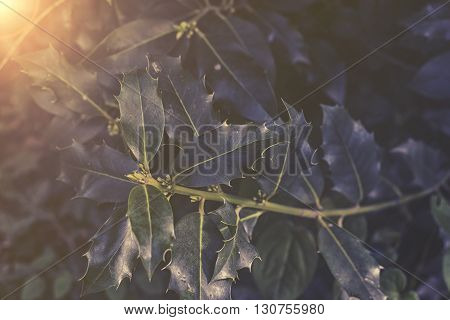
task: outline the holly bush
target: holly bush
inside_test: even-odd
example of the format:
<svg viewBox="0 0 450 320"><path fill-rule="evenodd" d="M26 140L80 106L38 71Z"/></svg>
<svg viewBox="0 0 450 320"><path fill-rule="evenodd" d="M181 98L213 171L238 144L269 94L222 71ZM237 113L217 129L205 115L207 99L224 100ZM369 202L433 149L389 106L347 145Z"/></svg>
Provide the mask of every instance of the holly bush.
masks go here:
<svg viewBox="0 0 450 320"><path fill-rule="evenodd" d="M0 128L7 160L2 161L1 219L15 230L0 230L0 238L8 255L0 282L5 284L4 296L15 295L19 286L21 298L75 298L81 293L82 297L139 298L224 299L265 298L269 299L326 298L391 299L446 298L450 286L448 161L450 57L448 7L432 1L410 1L232 0L70 1L40 1L41 12L10 43L2 61L2 113L6 113ZM5 280L10 273L17 274L17 281ZM73 280L82 274L81 289Z"/></svg>

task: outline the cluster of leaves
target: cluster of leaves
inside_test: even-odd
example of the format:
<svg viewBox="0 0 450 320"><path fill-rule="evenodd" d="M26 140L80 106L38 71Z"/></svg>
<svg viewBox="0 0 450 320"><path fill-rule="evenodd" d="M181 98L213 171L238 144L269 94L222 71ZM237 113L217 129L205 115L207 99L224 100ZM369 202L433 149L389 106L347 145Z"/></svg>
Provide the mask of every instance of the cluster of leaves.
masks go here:
<svg viewBox="0 0 450 320"><path fill-rule="evenodd" d="M378 9L382 13L393 4L382 4L374 12L371 1L352 1L348 6L326 1L194 1L120 1L97 1L91 12L101 12L101 26L92 22L78 28L76 40L67 41L84 55L63 54L61 44L14 58L27 76L27 88L34 103L53 115L49 129L52 144L61 147L61 180L74 186L77 197L95 201L111 215L93 237L87 254L88 266L83 279L83 295L119 287L124 278L131 278L141 264L149 281L163 293L167 288L186 299L216 299L254 297L293 299L302 296L347 298L380 299L418 298L413 286L399 269L392 268L402 253L399 249L414 226L403 221L428 219L425 225L436 227L429 214L420 216L409 207L395 207L441 190L440 195L432 198L432 208L438 223L448 232L448 206L445 186L448 176L448 151L440 138L448 136L448 95L450 48L446 47L448 20L439 15L419 27L400 47L414 52L414 59L404 62L390 52L367 64L361 73L338 78L301 106L291 106L281 99L294 103L355 60L353 55L367 51L379 38L366 34L377 22ZM158 164L173 144L177 146L176 157L187 157L188 161L180 168L167 161ZM403 4L407 17L401 17L408 26L421 7ZM413 37L433 43L428 52L420 52ZM444 279L449 283L449 253L443 260ZM269 175L255 168L267 166L280 169ZM380 215L367 218L353 214L378 211ZM331 273L336 281L334 292L326 277ZM221 137L214 146L207 137L212 134ZM188 140L176 130L181 127L187 131ZM194 147L195 158L182 151ZM396 210L400 219L389 225ZM403 91L391 83L405 84ZM254 164L243 171L243 162ZM433 104L433 108L421 109L423 104ZM74 18L78 27L84 19ZM366 240L373 246L367 247L360 240ZM448 236L442 231L442 239L448 242ZM382 271L379 264L390 268Z"/></svg>

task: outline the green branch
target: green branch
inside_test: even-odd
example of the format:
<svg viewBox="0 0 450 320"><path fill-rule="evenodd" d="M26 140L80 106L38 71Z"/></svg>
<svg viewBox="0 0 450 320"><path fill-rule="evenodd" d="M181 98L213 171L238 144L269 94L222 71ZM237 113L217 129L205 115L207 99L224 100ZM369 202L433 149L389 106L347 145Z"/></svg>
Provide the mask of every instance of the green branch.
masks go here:
<svg viewBox="0 0 450 320"><path fill-rule="evenodd" d="M164 192L168 192L182 195L198 197L210 201L222 202L226 201L232 204L245 208L251 208L260 211L244 219L246 220L259 217L263 212L268 211L280 213L298 217L315 219L319 217L331 217L346 216L369 213L386 209L406 204L410 202L424 197L434 192L448 179L449 175L446 175L438 184L422 191L401 197L397 199L369 205L338 209L322 210L309 209L293 207L269 201L259 201L221 192L205 191L177 185L172 185L169 190L166 186L162 186L160 182L150 177L144 177L143 180L136 180L136 182L154 186Z"/></svg>

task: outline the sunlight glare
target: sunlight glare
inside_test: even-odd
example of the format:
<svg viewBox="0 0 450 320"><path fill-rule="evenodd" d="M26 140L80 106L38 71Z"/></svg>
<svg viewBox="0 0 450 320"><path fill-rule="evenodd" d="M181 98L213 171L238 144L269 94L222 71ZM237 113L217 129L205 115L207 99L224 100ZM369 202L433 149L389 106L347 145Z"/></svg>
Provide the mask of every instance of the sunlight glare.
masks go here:
<svg viewBox="0 0 450 320"><path fill-rule="evenodd" d="M37 8L37 0L0 0L0 36L4 36L14 34L22 29L28 22L21 17L16 13L9 8L8 6L19 12L28 18L32 18Z"/></svg>

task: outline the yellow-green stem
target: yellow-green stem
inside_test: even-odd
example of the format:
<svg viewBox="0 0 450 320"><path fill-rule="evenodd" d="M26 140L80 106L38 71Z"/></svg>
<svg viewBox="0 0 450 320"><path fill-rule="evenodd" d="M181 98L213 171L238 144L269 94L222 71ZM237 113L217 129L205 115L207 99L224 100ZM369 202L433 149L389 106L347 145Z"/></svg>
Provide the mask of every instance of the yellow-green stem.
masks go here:
<svg viewBox="0 0 450 320"><path fill-rule="evenodd" d="M408 203L412 201L426 196L437 190L447 179L448 174L439 184L419 192L401 197L401 198L384 202L363 206L357 206L348 208L336 209L320 210L300 208L288 206L268 201L259 202L254 200L234 195L227 194L222 192L205 191L177 185L173 185L170 191L177 194L189 196L197 196L208 201L227 202L237 205L243 208L252 208L261 211L268 211L280 213L298 217L309 218L327 217L346 216L362 214L387 209ZM168 191L161 186L159 182L152 178L146 178L145 183L156 187L164 191ZM257 216L263 213L258 211Z"/></svg>

